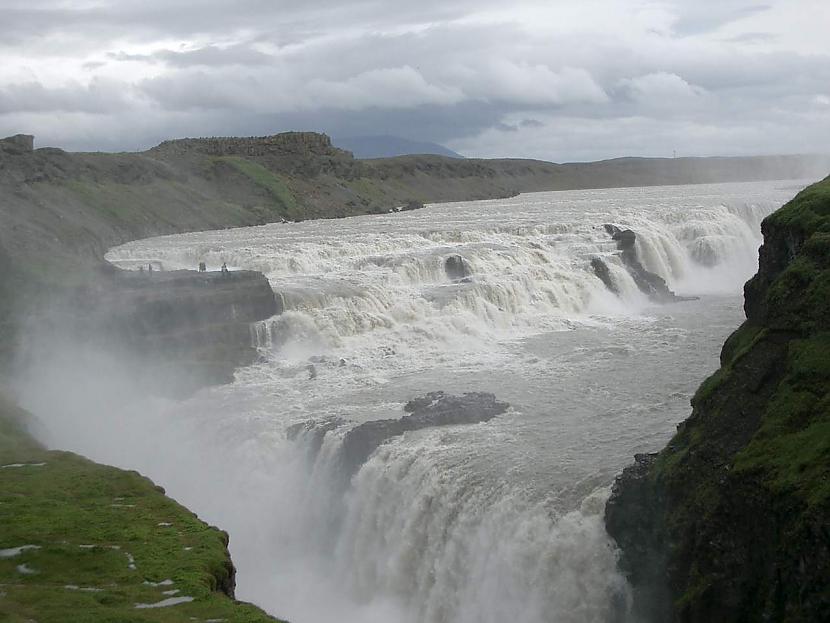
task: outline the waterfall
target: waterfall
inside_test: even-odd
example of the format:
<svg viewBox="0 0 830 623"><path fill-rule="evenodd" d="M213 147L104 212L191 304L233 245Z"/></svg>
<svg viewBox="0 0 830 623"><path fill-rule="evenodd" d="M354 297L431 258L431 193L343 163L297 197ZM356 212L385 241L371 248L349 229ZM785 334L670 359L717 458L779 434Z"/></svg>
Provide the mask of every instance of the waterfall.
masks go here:
<svg viewBox="0 0 830 623"><path fill-rule="evenodd" d="M261 351L260 362L237 371L234 384L204 390L185 402L151 401L136 395L129 409L119 408L130 383L112 382L112 402L87 388L118 375L116 364L79 361L40 371L24 402L43 417L50 443L146 473L201 516L229 531L238 577L238 595L296 623L337 620L349 623L625 622L630 591L617 565L617 551L603 528L603 508L612 478L635 452L661 447L688 412L689 395L714 366L723 336L740 321L740 286L755 268L761 220L793 192L779 182L528 194L505 200L436 205L398 214L203 232L133 242L109 251L107 259L126 268L157 261L163 269L228 266L263 271L284 303L281 314L251 327L251 343ZM343 470L340 454L344 434L364 421L401 417L404 402L438 388L453 392L488 391L512 405L510 411L484 423L409 431L382 444L352 473ZM639 290L604 224L635 231L637 259L680 294L703 296L701 301L657 306ZM460 255L470 275L449 275L446 261ZM606 265L613 292L591 268L595 258Z"/></svg>

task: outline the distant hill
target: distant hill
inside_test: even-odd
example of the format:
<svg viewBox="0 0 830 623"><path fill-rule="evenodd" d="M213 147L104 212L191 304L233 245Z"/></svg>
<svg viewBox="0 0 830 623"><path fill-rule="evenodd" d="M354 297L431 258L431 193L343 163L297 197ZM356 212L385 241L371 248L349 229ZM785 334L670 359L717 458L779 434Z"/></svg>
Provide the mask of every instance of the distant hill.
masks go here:
<svg viewBox="0 0 830 623"><path fill-rule="evenodd" d="M399 137L391 136L355 136L357 137L333 138L332 140L335 146L352 152L357 159L366 159L383 158L408 155L439 155L454 158L463 158L465 157L437 143L414 141Z"/></svg>

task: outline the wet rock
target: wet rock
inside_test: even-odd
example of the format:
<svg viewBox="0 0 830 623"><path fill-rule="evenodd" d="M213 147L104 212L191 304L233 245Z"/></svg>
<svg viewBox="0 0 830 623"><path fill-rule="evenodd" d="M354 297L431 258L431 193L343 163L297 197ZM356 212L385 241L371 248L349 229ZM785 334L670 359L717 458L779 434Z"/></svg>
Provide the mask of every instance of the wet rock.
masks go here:
<svg viewBox="0 0 830 623"><path fill-rule="evenodd" d="M279 312L274 294L266 277L254 271L210 272L186 271L156 271L152 273L120 270L110 266L100 272L97 279L72 290L65 301L60 301L45 311L41 323L45 331L71 335L77 340L111 354L135 367L136 379L154 393L184 397L199 387L230 382L237 367L254 363L259 355L252 339L251 324L269 318Z"/></svg>
<svg viewBox="0 0 830 623"><path fill-rule="evenodd" d="M428 393L423 397L411 400L404 407L404 411L408 414L398 419L377 420L360 424L348 432L344 437L342 450L344 462L349 472L354 471L385 441L409 431L431 427L485 422L505 412L509 407L508 403L498 401L493 394L480 392L466 393L460 396L450 395L441 391Z"/></svg>
<svg viewBox="0 0 830 623"><path fill-rule="evenodd" d="M467 260L460 255L456 254L450 256L445 260L444 267L448 278L454 281L460 281L471 276L473 272L472 268Z"/></svg>
<svg viewBox="0 0 830 623"><path fill-rule="evenodd" d="M618 248L621 250L633 249L636 242L636 235L634 231L629 229L623 230L611 224L605 224L604 227L607 232L611 235L612 239L618 243Z"/></svg>
<svg viewBox="0 0 830 623"><path fill-rule="evenodd" d="M654 495L654 485L648 477L658 457L657 453L635 454L635 463L624 470L614 483L611 495L606 505L605 520L607 531L613 536L621 550L625 552L620 562L621 568L634 587L634 601L638 620L653 621L671 621L671 600L665 572L668 553L663 529L658 519L663 511L660 497Z"/></svg>
<svg viewBox="0 0 830 623"><path fill-rule="evenodd" d="M593 258L591 261L592 268L597 277L601 280L608 290L615 294L619 295L619 290L613 279L607 264L601 258Z"/></svg>
<svg viewBox="0 0 830 623"><path fill-rule="evenodd" d="M698 299L698 297L685 297L677 296L673 291L669 289L664 279L658 275L647 270L638 259L636 249L636 233L629 229L623 230L611 224L605 224L604 227L613 240L617 242L617 247L620 252L620 258L640 291L649 297L653 301L659 303L671 303ZM597 267L593 266L596 273Z"/></svg>
<svg viewBox="0 0 830 623"><path fill-rule="evenodd" d="M422 202L415 200L408 200L402 207L401 205L400 211L408 211L420 209L424 208L424 204Z"/></svg>

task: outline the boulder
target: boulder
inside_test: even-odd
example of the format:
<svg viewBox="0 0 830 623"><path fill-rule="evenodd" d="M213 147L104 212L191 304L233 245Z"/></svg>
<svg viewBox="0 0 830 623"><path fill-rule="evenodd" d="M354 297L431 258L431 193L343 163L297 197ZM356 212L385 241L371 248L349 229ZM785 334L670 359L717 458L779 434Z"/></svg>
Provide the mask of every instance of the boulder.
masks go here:
<svg viewBox="0 0 830 623"><path fill-rule="evenodd" d="M468 261L460 255L455 254L450 256L445 260L444 267L448 278L453 281L458 281L470 277L473 272L471 267Z"/></svg>
<svg viewBox="0 0 830 623"><path fill-rule="evenodd" d="M365 462L375 449L387 440L409 431L438 426L469 424L487 421L505 412L509 407L508 403L498 401L493 394L480 392L466 393L460 396L449 395L440 391L428 393L423 397L411 400L403 408L407 414L398 419L375 420L361 424L352 429L343 437L342 456L347 471L354 472Z"/></svg>

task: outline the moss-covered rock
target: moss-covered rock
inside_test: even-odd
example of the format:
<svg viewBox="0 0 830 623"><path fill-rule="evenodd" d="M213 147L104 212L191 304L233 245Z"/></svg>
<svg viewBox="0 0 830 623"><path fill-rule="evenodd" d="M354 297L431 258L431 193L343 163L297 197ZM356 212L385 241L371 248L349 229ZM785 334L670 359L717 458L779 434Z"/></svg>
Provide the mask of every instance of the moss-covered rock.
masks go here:
<svg viewBox="0 0 830 623"><path fill-rule="evenodd" d="M227 534L200 521L194 514L164 495L163 490L139 474L94 463L74 454L43 449L27 432L31 417L0 396L0 620L13 622L36 621L40 623L91 622L185 622L214 620L251 623L276 621L254 606L233 600L234 570L227 548Z"/></svg>
<svg viewBox="0 0 830 623"><path fill-rule="evenodd" d="M646 621L820 621L830 614L830 347L830 178L808 188L764 221L759 271L745 286L747 321L724 343L720 369L702 384L692 401L693 413L662 452L626 470L616 483L606 511L606 526L623 551L622 561L635 590L635 607Z"/></svg>

